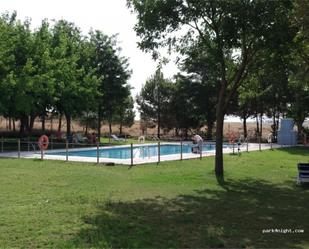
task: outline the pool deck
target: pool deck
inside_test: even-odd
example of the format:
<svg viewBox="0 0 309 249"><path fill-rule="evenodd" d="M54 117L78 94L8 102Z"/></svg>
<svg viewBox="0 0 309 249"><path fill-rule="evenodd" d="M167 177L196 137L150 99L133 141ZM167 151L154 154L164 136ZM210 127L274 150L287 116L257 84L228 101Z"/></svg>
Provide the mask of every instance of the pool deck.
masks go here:
<svg viewBox="0 0 309 249"><path fill-rule="evenodd" d="M131 165L131 159L125 159L105 158L99 157L99 163L111 163L127 165ZM182 160L191 159L215 155L215 150L210 151L205 151L201 154L203 155L191 153L182 153ZM97 157L90 157L72 156L68 155L68 161L81 162L97 163ZM134 165L150 163L158 163L158 156L152 156L154 157L134 158L133 161ZM37 152L20 152L20 158L33 159L41 159L41 154L38 150ZM164 161L181 160L181 154L164 155L160 156L160 161ZM66 155L54 155L44 154L44 159L55 160L59 160L66 161ZM18 152L3 152L5 153L0 153L0 157L13 158L18 158ZM255 143L248 143L248 151L259 151L259 144ZM96 147L90 147L86 148L70 148L68 152L77 151L96 150ZM117 146L109 146L99 147L99 149L119 148L124 147L129 147L129 145L121 145ZM228 154L233 152L233 148L231 145L226 148L222 149L224 154ZM261 150L266 150L271 149L271 144L261 144ZM247 144L242 144L240 148L240 153L246 153L247 149ZM59 149L57 150L48 150L48 153L66 152L66 149ZM272 148L291 147L287 145L282 145L272 144ZM135 144L134 147L147 146L152 146L155 144ZM180 145L180 143L168 143L162 142L161 145L167 145L165 144L176 145ZM237 153L237 145L234 146L234 152Z"/></svg>

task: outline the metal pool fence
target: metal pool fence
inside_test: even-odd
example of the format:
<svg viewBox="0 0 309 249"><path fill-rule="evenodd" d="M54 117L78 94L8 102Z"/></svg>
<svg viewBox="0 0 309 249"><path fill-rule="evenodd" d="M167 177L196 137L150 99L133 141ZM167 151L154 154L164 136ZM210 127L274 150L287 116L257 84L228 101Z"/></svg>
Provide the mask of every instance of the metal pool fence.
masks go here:
<svg viewBox="0 0 309 249"><path fill-rule="evenodd" d="M106 158L100 156L100 150L108 146L114 147L117 144L90 143L69 143L67 140L63 142L57 141L53 139L50 139L49 145L47 150L40 149L38 141L32 140L30 138L22 139L10 139L0 138L0 156L5 157L13 157L17 158L26 157L32 157L28 155L37 155L34 157L44 160L50 152L57 156L57 152L61 152L61 160L69 161L72 156L71 153L77 151L77 149L88 149L93 151L96 150L96 156L91 156L91 162L100 163L112 163L114 158L109 158L110 160L106 161ZM134 143L123 145L130 150L129 156L125 164L128 164L132 166L139 163L155 162L159 163L163 160L166 160L167 155L161 155L161 146L167 144L160 142L149 143L151 144ZM180 146L179 152L172 154L174 159L167 159L170 160L181 160L195 158L202 159L203 156L210 155L210 152L201 150L197 153L192 153L188 154L188 151L184 151L184 146L188 146L188 142L182 141L170 143ZM148 147L156 147L157 154L150 158L152 159L147 161L146 155L143 162L133 153L136 148L144 148ZM247 139L241 144L236 143L226 144L231 154L239 154L244 151L249 152L249 143ZM258 144L258 150L262 151L261 138L256 145L256 150ZM215 146L215 143L211 141L207 141L203 144ZM274 147L271 141L268 145L271 150ZM114 160L116 164L120 163L119 160ZM215 151L211 151L213 155ZM149 159L150 159L149 153L148 152Z"/></svg>

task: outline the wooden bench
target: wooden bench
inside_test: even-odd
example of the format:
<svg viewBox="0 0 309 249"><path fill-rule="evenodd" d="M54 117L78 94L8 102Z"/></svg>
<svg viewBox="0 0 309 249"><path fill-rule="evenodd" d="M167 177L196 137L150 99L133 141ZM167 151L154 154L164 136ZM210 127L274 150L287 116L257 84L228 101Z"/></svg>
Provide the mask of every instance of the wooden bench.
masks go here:
<svg viewBox="0 0 309 249"><path fill-rule="evenodd" d="M297 183L300 184L305 182L309 182L309 163L298 163L298 172Z"/></svg>

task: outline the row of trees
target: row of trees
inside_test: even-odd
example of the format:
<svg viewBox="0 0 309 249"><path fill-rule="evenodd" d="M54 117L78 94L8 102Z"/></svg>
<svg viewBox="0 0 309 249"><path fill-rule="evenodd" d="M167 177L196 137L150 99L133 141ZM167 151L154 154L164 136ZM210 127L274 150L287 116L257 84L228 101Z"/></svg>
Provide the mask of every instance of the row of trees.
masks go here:
<svg viewBox="0 0 309 249"><path fill-rule="evenodd" d="M278 114L287 111L283 109L289 101L290 114L295 115L302 107L300 118L307 115L302 101L308 100L308 1L294 0L274 1L226 0L214 1L210 0L198 1L194 0L160 1L127 0L128 7L137 13L138 18L135 28L137 34L142 39L139 45L142 50L152 52L154 57L158 57L158 48L167 46L170 50L174 50L184 56L182 63L186 71L198 78L201 85L205 84L213 91L205 96L205 102L209 102L204 111L205 116L208 109L215 109L216 143L215 173L219 177L223 177L223 130L224 116L229 113L238 112L243 117L249 117L252 113L259 114L269 113L276 118ZM292 87L297 94L292 97L290 95ZM157 117L160 125L162 113ZM184 104L187 99L179 97ZM184 117L188 113L183 112Z"/></svg>
<svg viewBox="0 0 309 249"><path fill-rule="evenodd" d="M16 19L16 12L11 15L5 14L0 17L0 25L0 114L4 117L20 121L20 134L31 133L36 117L42 118L42 129L44 130L45 118L48 114L57 113L60 117L64 116L67 124L67 135L71 135L71 119L77 116L87 122L90 116L96 121L99 137L101 125L103 120L111 124L116 122L122 124L132 124L134 119L133 103L128 82L131 73L128 67L128 62L126 58L120 56L120 50L117 46L116 36L110 37L99 31L90 31L86 37L82 35L80 29L73 24L64 20L55 21L52 26L46 19L36 31L31 31L29 19L22 22Z"/></svg>

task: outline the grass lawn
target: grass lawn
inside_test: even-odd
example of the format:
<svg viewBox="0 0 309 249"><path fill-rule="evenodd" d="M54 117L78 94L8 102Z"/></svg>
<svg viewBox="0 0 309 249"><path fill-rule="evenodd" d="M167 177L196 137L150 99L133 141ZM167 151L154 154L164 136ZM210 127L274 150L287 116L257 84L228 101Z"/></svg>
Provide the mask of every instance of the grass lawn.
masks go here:
<svg viewBox="0 0 309 249"><path fill-rule="evenodd" d="M0 159L0 248L18 247L27 248L74 248L78 247L107 248L209 248L217 247L242 248L309 248L309 186L300 187L295 185L296 167L297 162L309 162L309 149L295 148L269 151L244 153L240 156L225 155L225 182L217 181L213 169L214 161L213 157L196 160L177 161L146 165L129 168L125 166L107 167L79 163L15 159ZM303 229L305 233L273 233L263 234L262 229Z"/></svg>

